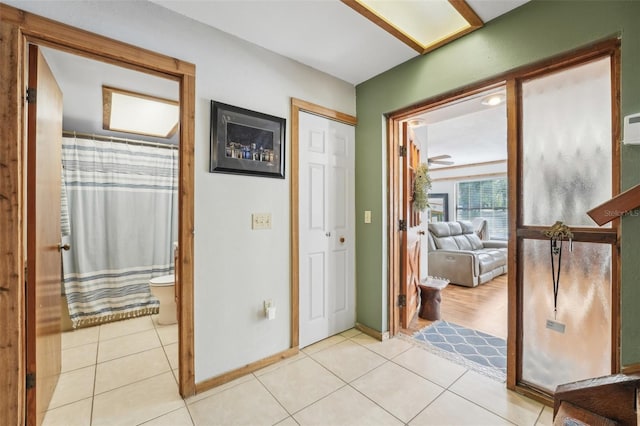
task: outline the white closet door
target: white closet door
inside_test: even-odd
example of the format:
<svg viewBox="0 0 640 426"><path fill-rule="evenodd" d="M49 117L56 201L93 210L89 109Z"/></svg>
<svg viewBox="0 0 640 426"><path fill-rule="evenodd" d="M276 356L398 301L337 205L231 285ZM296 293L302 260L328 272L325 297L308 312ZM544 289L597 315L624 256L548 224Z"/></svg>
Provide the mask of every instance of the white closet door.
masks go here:
<svg viewBox="0 0 640 426"><path fill-rule="evenodd" d="M315 115L301 112L299 123L299 238L300 348L353 327L355 323L355 272L354 240L355 236L354 163L354 127Z"/></svg>

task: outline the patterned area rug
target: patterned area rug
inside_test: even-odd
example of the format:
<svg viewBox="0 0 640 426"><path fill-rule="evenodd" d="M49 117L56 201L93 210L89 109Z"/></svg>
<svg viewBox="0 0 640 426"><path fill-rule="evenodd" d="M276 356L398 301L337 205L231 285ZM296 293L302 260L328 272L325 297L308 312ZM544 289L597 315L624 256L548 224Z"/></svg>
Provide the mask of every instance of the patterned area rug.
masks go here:
<svg viewBox="0 0 640 426"><path fill-rule="evenodd" d="M475 371L503 382L506 380L506 355L507 349L505 340L491 335L444 321L437 321L415 333L412 338L418 341L431 351Z"/></svg>

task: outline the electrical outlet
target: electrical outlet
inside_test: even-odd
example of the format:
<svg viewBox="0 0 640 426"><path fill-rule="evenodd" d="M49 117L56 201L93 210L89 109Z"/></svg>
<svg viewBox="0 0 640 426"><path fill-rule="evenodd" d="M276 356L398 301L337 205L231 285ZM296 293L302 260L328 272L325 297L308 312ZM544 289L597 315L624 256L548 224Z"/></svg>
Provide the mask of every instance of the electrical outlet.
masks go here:
<svg viewBox="0 0 640 426"><path fill-rule="evenodd" d="M261 229L271 229L272 226L271 221L271 213L253 213L252 216L252 229L256 230Z"/></svg>
<svg viewBox="0 0 640 426"><path fill-rule="evenodd" d="M364 211L364 223L368 223L367 224L371 223L371 211Z"/></svg>

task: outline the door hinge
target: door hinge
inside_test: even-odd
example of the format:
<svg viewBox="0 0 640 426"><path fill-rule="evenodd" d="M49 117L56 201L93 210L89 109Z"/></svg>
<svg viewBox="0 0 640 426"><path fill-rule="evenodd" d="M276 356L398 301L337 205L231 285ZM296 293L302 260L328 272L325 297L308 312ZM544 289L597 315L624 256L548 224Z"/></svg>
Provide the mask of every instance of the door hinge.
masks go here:
<svg viewBox="0 0 640 426"><path fill-rule="evenodd" d="M399 156L402 157L406 156L407 154L407 147L405 146L399 146Z"/></svg>
<svg viewBox="0 0 640 426"><path fill-rule="evenodd" d="M406 231L407 229L407 224L405 220L400 219L398 224L399 230L400 231Z"/></svg>
<svg viewBox="0 0 640 426"><path fill-rule="evenodd" d="M26 101L28 104L32 104L36 103L37 96L37 92L36 88L27 88L26 93Z"/></svg>
<svg viewBox="0 0 640 426"><path fill-rule="evenodd" d="M397 300L397 306L402 307L406 307L406 295L402 294L399 294Z"/></svg>
<svg viewBox="0 0 640 426"><path fill-rule="evenodd" d="M27 373L26 378L26 389L30 389L34 387L35 387L36 383L35 373Z"/></svg>

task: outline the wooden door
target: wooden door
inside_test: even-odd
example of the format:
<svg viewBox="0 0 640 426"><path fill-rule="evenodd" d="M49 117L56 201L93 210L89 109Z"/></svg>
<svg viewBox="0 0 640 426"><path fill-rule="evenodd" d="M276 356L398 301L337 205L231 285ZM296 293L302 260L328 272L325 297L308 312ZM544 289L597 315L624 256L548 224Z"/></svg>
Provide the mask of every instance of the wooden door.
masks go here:
<svg viewBox="0 0 640 426"><path fill-rule="evenodd" d="M419 291L420 273L420 258L421 236L423 232L421 226L421 212L413 207L413 185L415 178L415 171L420 163L420 152L418 148L410 137L406 123L404 123L402 130L403 149L401 158L402 184L402 215L403 227L401 231L400 257L401 271L400 295L404 298L404 304L400 306L400 320L402 328L408 328L410 323L417 311L420 301Z"/></svg>
<svg viewBox="0 0 640 426"><path fill-rule="evenodd" d="M300 270L299 321L299 346L303 347L355 326L355 236L354 135L354 127L312 114L299 112L299 144L300 148L299 199L300 234L299 253Z"/></svg>
<svg viewBox="0 0 640 426"><path fill-rule="evenodd" d="M26 361L28 378L27 395L27 425L41 424L56 386L61 368L61 313L60 302L61 296L60 211L62 119L62 94L47 64L37 46L29 45L29 85L27 145L27 246L26 301L27 322L26 327Z"/></svg>

